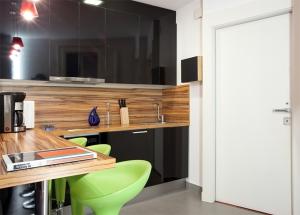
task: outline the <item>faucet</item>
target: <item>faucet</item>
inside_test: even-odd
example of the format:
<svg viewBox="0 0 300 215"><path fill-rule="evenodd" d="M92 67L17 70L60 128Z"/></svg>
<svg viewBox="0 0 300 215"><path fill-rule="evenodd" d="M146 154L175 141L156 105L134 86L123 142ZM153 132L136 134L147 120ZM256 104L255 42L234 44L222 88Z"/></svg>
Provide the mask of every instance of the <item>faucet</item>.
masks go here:
<svg viewBox="0 0 300 215"><path fill-rule="evenodd" d="M160 114L160 104L158 103L154 104L156 105L157 111L157 121L161 123L164 123L164 115L162 114Z"/></svg>

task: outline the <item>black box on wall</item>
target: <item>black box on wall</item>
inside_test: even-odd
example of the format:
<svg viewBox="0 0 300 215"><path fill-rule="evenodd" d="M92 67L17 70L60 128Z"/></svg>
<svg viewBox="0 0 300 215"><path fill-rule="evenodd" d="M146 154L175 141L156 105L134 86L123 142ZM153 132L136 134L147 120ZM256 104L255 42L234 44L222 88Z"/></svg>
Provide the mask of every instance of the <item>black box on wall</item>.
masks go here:
<svg viewBox="0 0 300 215"><path fill-rule="evenodd" d="M185 59L181 61L181 81L182 83L189 82L198 81L202 81L202 58L201 56L198 56L186 59Z"/></svg>

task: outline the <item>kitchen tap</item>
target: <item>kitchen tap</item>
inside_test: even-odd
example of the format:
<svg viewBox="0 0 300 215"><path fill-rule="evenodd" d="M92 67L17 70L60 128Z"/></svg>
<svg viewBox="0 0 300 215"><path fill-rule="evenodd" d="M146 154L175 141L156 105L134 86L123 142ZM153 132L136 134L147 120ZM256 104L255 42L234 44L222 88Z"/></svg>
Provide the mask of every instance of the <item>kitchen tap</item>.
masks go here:
<svg viewBox="0 0 300 215"><path fill-rule="evenodd" d="M160 114L160 104L158 103L154 104L156 105L157 111L157 121L161 123L164 123L164 115L162 114Z"/></svg>

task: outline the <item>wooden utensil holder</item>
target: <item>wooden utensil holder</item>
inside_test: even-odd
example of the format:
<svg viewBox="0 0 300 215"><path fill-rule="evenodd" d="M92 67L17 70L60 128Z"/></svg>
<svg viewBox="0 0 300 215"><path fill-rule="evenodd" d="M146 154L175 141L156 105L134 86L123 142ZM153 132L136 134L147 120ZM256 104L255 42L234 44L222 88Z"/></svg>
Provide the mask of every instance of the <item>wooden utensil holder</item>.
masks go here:
<svg viewBox="0 0 300 215"><path fill-rule="evenodd" d="M120 113L121 125L128 125L129 123L129 114L128 107L123 107L120 109Z"/></svg>

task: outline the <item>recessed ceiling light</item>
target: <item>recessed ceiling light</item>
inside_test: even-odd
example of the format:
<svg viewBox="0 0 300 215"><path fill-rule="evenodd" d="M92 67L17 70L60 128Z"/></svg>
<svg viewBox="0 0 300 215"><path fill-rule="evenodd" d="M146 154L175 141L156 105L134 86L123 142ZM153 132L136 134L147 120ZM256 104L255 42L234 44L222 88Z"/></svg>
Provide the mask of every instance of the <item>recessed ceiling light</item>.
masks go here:
<svg viewBox="0 0 300 215"><path fill-rule="evenodd" d="M86 5L87 4L95 6L98 6L102 4L104 2L101 0L85 0L83 1Z"/></svg>

